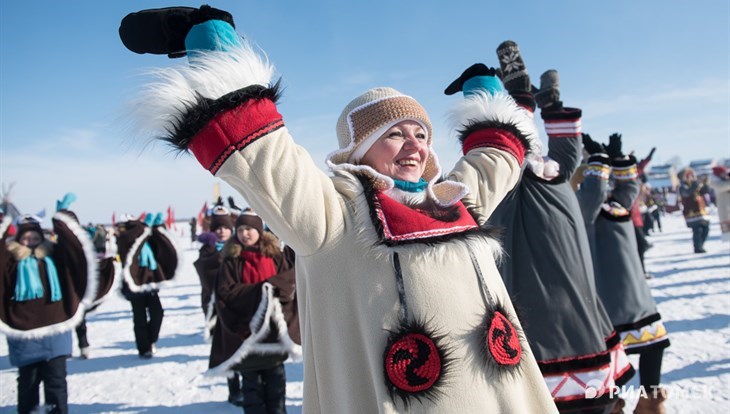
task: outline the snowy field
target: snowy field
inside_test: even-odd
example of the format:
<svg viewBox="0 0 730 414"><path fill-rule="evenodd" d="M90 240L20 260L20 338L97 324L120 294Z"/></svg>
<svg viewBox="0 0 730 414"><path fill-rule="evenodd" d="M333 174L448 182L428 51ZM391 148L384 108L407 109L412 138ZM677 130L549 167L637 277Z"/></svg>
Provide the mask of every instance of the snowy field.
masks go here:
<svg viewBox="0 0 730 414"><path fill-rule="evenodd" d="M198 252L191 248L186 223L179 224L179 244L185 253L183 272L175 283L163 288L160 294L165 313L156 356L150 360L139 359L135 348L130 304L115 292L87 319L91 359L83 360L78 357L78 348L67 362L70 413L167 413L171 414L216 413L240 413L241 409L227 403L226 379L204 377L210 345L203 340L203 317L199 304L200 286L192 264ZM647 252L647 268L655 277L649 281L672 342L665 354L662 381L671 393L667 405L668 413L729 413L730 407L730 244L721 242L717 218L713 217L709 240L705 247L708 253L700 255L692 253L691 234L680 215L664 216L664 231L648 238L654 247ZM3 339L0 343L0 413L15 412L17 370L9 365L7 344ZM287 408L289 413L300 413L302 402L302 364L287 363ZM623 390L631 412L639 392L637 375Z"/></svg>

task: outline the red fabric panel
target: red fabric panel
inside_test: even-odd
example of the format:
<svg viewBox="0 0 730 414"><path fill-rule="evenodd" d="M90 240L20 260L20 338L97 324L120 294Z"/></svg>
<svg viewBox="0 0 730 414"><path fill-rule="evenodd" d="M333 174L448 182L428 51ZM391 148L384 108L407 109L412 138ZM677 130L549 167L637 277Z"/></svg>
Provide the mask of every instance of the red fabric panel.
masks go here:
<svg viewBox="0 0 730 414"><path fill-rule="evenodd" d="M244 148L257 139L283 126L283 121L273 101L266 99L252 99L237 107L218 114L192 138L189 148L199 162L207 169L214 174L231 154Z"/></svg>
<svg viewBox="0 0 730 414"><path fill-rule="evenodd" d="M516 157L520 165L523 163L525 151L523 143L513 134L503 129L495 128L485 128L474 132L469 135L463 143L463 153L466 155L471 149L482 147L492 147L506 151Z"/></svg>

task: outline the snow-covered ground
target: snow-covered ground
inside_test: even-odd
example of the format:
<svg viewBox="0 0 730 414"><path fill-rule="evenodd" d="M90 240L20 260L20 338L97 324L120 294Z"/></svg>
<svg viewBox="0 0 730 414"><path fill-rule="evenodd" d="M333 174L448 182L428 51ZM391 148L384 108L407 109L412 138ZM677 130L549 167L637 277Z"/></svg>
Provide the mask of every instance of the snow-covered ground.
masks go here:
<svg viewBox="0 0 730 414"><path fill-rule="evenodd" d="M210 345L203 340L203 316L199 304L200 286L192 264L198 252L191 248L186 223L181 223L179 243L185 253L184 268L176 283L164 287L160 294L165 313L157 355L151 360L139 359L135 348L130 304L115 292L87 319L89 340L91 344L91 360L80 360L77 349L68 361L69 410L73 413L237 413L242 411L226 402L227 388L225 379L204 377ZM730 244L721 242L718 218L714 217L706 247L708 254L692 254L691 234L679 212L663 218L664 231L649 237L654 247L647 252L647 268L655 277L649 281L673 344L665 353L662 380L671 393L667 405L669 413L727 413L730 408ZM0 413L15 412L17 370L9 365L7 343L0 340ZM300 413L302 402L302 364L287 363L287 408L289 413ZM639 392L637 375L623 392L631 412Z"/></svg>

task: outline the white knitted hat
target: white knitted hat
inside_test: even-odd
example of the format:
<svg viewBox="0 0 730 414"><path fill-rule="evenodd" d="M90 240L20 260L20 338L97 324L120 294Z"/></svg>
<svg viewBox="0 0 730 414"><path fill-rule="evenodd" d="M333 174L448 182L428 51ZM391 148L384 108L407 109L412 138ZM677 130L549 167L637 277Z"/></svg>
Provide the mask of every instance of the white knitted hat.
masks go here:
<svg viewBox="0 0 730 414"><path fill-rule="evenodd" d="M328 156L328 161L335 166L343 164L353 164L360 160L367 151L386 130L399 122L406 120L412 120L419 123L426 131L428 136L429 156L423 176L426 181L430 181L440 173L437 159L431 148L432 136L432 128L430 120L424 108L414 99L392 88L380 87L369 90L352 100L343 110L338 120L337 127L337 135L339 143L339 149Z"/></svg>

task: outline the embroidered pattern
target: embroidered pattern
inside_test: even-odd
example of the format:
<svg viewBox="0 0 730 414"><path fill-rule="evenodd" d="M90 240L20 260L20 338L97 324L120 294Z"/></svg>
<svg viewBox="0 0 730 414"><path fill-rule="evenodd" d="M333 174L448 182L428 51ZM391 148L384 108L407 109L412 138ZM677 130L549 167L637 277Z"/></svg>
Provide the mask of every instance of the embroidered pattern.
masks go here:
<svg viewBox="0 0 730 414"><path fill-rule="evenodd" d="M621 340L627 350L628 351L647 346L664 340L668 340L667 332L661 320L657 320L650 324L637 329L621 332Z"/></svg>
<svg viewBox="0 0 730 414"><path fill-rule="evenodd" d="M516 330L510 321L499 311L495 311L493 316L489 324L487 339L487 348L497 363L501 365L512 366L518 364L522 354L522 350Z"/></svg>
<svg viewBox="0 0 730 414"><path fill-rule="evenodd" d="M398 241L423 239L475 230L480 228L460 201L458 205L460 216L458 220L451 222L441 221L395 201L381 192L377 192L376 197L378 202L375 207L375 213L382 226L383 236L386 240Z"/></svg>
<svg viewBox="0 0 730 414"><path fill-rule="evenodd" d="M434 341L422 334L414 333L407 333L402 336L393 340L386 351L385 368L388 378L394 386L404 391L414 393L430 389L441 376L442 368L442 362Z"/></svg>
<svg viewBox="0 0 730 414"><path fill-rule="evenodd" d="M606 164L596 164L588 164L586 168L583 173L584 176L595 176L603 180L608 180L610 176L610 169Z"/></svg>
<svg viewBox="0 0 730 414"><path fill-rule="evenodd" d="M636 165L632 165L628 167L618 167L614 166L612 172L612 177L616 180L626 181L636 179L638 176L638 171Z"/></svg>

